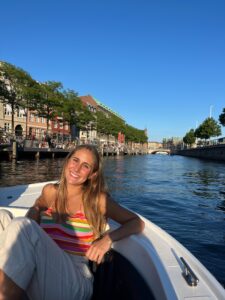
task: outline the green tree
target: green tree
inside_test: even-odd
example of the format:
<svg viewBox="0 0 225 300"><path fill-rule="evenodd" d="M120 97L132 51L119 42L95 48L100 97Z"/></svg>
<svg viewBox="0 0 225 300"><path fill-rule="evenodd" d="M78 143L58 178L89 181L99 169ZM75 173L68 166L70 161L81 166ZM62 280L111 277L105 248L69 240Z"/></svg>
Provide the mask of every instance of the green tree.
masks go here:
<svg viewBox="0 0 225 300"><path fill-rule="evenodd" d="M110 130L112 135L116 138L118 137L118 133L120 132L124 134L125 134L126 126L125 122L120 118L115 115L111 115L110 120Z"/></svg>
<svg viewBox="0 0 225 300"><path fill-rule="evenodd" d="M14 133L14 115L15 111L22 107L25 108L29 106L29 108L34 107L37 99L38 99L36 92L37 83L26 71L11 64L4 62L0 62L0 99L4 104L8 104L11 108L12 115L11 120L12 133Z"/></svg>
<svg viewBox="0 0 225 300"><path fill-rule="evenodd" d="M101 111L97 111L96 115L97 117L97 131L102 134L109 135L113 135L117 140L118 134L119 132L124 133L125 133L126 129L126 125L124 121L120 118L113 114L109 114L107 115Z"/></svg>
<svg viewBox="0 0 225 300"><path fill-rule="evenodd" d="M96 112L97 122L97 132L98 132L102 134L106 134L106 135L110 134L109 121L109 117L107 117L102 111L98 111Z"/></svg>
<svg viewBox="0 0 225 300"><path fill-rule="evenodd" d="M80 130L88 130L88 127L92 126L93 129L96 128L95 122L96 124L96 118L94 114L94 113L91 112L87 107L83 105L81 101L80 100L81 105L81 109L78 114L78 117L76 125Z"/></svg>
<svg viewBox="0 0 225 300"><path fill-rule="evenodd" d="M74 125L79 130L87 130L91 127L93 130L96 126L95 123L96 119L93 113L91 113L87 107L83 105L82 101L81 100L76 92L72 90L66 90L68 91L64 91L64 98L65 100L61 109L62 113L63 119L69 123L72 133L72 129Z"/></svg>
<svg viewBox="0 0 225 300"><path fill-rule="evenodd" d="M211 137L217 136L221 135L221 127L215 119L211 118L207 118L195 131L195 136L201 139L208 139Z"/></svg>
<svg viewBox="0 0 225 300"><path fill-rule="evenodd" d="M78 116L80 112L82 109L82 104L79 98L78 99L78 95L75 91L71 90L68 90L63 92L64 96L64 100L63 105L59 110L59 115L63 117L64 121L68 122L70 126L70 127L72 131L72 126L78 123Z"/></svg>
<svg viewBox="0 0 225 300"><path fill-rule="evenodd" d="M125 133L126 139L126 141L129 141L139 143L143 143L147 142L148 138L146 135L144 130L141 130L133 127L127 124L126 125Z"/></svg>
<svg viewBox="0 0 225 300"><path fill-rule="evenodd" d="M225 126L225 108L223 108L223 112L219 115L219 121L222 126Z"/></svg>
<svg viewBox="0 0 225 300"><path fill-rule="evenodd" d="M47 82L39 84L40 100L36 106L35 109L36 109L36 113L39 117L43 117L46 118L47 132L48 134L49 128L49 121L55 119L57 115L58 116L61 111L62 113L61 107L62 109L65 99L62 90L63 86L62 83L53 81L47 81Z"/></svg>
<svg viewBox="0 0 225 300"><path fill-rule="evenodd" d="M194 129L191 129L190 131L186 133L186 134L183 138L183 142L186 144L191 146L191 145L195 143L195 138L196 140L195 133Z"/></svg>

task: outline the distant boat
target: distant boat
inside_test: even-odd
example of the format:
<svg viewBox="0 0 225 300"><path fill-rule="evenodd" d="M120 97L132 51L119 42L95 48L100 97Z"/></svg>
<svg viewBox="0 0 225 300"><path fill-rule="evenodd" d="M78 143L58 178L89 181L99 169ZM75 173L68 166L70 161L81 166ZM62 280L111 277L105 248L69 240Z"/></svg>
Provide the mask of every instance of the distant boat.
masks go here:
<svg viewBox="0 0 225 300"><path fill-rule="evenodd" d="M93 300L138 300L173 300L186 299L193 300L198 299L225 300L225 290L215 278L199 261L195 256L190 253L187 249L171 236L155 224L141 216L146 225L143 233L138 235L134 235L122 240L113 243L113 250L104 263L97 267L94 278L94 289ZM34 184L0 188L0 208L9 209L16 216L24 216L27 210L34 202L39 195L46 182ZM112 230L119 225L110 220L109 225Z"/></svg>

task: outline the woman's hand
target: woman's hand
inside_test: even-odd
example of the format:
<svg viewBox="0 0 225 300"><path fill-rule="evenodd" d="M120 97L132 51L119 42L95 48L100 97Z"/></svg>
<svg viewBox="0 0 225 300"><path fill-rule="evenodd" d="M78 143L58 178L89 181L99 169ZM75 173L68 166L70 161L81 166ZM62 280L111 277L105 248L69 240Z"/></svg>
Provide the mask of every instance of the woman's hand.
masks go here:
<svg viewBox="0 0 225 300"><path fill-rule="evenodd" d="M26 218L27 217L34 220L35 221L39 224L40 224L40 208L37 206L33 206L31 207L30 207L26 214Z"/></svg>
<svg viewBox="0 0 225 300"><path fill-rule="evenodd" d="M95 240L91 246L86 253L86 256L89 260L97 262L99 264L100 264L106 252L108 252L110 249L112 244L112 240L109 235L110 234L107 234L102 237L102 238Z"/></svg>

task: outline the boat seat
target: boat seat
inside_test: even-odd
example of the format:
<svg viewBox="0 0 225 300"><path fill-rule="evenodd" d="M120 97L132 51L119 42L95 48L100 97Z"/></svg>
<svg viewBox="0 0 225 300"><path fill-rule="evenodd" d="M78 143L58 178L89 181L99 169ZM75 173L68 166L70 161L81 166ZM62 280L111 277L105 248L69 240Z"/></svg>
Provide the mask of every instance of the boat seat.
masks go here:
<svg viewBox="0 0 225 300"><path fill-rule="evenodd" d="M131 263L124 257L120 254L114 250L110 250L105 256L104 262L97 266L96 271L95 268L96 264L90 263L90 266L93 271L94 277L94 286L92 300L153 300L155 299L151 291L145 281L139 273Z"/></svg>

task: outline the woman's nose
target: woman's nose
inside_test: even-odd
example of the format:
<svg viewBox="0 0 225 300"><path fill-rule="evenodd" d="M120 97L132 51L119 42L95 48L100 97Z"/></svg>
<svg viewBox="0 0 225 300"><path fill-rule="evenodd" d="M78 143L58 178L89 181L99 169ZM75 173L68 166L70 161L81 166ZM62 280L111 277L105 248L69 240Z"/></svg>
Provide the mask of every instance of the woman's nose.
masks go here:
<svg viewBox="0 0 225 300"><path fill-rule="evenodd" d="M78 163L76 164L75 165L75 169L74 167L75 171L79 172L78 171L80 170L81 166L82 165Z"/></svg>

